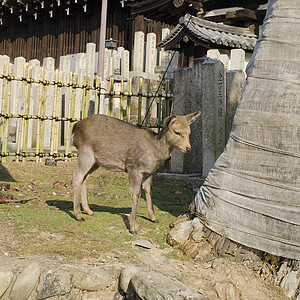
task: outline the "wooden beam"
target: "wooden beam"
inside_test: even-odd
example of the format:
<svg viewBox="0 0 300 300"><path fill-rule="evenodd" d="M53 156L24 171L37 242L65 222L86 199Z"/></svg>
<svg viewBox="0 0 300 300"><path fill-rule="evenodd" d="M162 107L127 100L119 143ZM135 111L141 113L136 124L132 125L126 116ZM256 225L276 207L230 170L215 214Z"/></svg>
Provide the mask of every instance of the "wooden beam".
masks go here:
<svg viewBox="0 0 300 300"><path fill-rule="evenodd" d="M258 19L255 11L248 9L240 9L242 10L228 11L226 13L226 18L229 19L234 19L240 21L258 21Z"/></svg>

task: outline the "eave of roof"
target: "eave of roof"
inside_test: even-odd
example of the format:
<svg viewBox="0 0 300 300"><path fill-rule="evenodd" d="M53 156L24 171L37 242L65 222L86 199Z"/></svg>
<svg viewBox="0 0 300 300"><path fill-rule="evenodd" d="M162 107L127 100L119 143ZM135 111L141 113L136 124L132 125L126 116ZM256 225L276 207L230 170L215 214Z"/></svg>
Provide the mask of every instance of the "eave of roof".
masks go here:
<svg viewBox="0 0 300 300"><path fill-rule="evenodd" d="M252 51L257 41L257 36L250 31L249 29L221 24L201 19L196 17L191 17L188 13L184 17L180 18L179 22L171 32L165 39L158 43L158 47L159 46L166 49L172 49L181 39L183 34L187 36L196 43L202 44L213 45L217 45L229 48L238 48L243 49L248 51Z"/></svg>

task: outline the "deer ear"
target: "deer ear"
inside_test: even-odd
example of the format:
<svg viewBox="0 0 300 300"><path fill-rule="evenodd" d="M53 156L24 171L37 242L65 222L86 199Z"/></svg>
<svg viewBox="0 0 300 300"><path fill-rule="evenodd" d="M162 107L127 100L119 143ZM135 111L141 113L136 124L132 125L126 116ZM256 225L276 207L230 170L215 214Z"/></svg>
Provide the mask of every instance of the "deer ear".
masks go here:
<svg viewBox="0 0 300 300"><path fill-rule="evenodd" d="M170 124L174 122L175 122L176 118L176 116L170 116L165 119L163 127L165 128L169 127Z"/></svg>
<svg viewBox="0 0 300 300"><path fill-rule="evenodd" d="M200 115L201 113L201 111L196 111L198 112L195 112L185 116L185 117L188 121L190 126Z"/></svg>

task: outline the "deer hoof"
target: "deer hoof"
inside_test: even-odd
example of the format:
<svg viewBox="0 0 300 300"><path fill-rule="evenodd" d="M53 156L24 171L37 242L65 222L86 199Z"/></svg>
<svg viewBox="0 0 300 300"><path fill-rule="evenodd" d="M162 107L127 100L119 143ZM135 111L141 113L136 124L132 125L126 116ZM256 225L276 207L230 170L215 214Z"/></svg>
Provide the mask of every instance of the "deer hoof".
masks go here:
<svg viewBox="0 0 300 300"><path fill-rule="evenodd" d="M140 230L135 230L137 231L131 231L129 232L133 235L138 235L140 232Z"/></svg>
<svg viewBox="0 0 300 300"><path fill-rule="evenodd" d="M95 217L97 215L94 213L92 213L91 216Z"/></svg>
<svg viewBox="0 0 300 300"><path fill-rule="evenodd" d="M159 221L157 220L152 220L153 223L159 223Z"/></svg>
<svg viewBox="0 0 300 300"><path fill-rule="evenodd" d="M82 217L78 219L75 220L82 222L86 220Z"/></svg>

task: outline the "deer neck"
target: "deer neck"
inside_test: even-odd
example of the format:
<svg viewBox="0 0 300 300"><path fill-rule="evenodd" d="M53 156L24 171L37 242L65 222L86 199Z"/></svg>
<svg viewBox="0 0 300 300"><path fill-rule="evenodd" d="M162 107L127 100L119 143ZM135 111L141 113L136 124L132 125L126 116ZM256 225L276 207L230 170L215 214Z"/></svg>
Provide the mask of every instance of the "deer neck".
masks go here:
<svg viewBox="0 0 300 300"><path fill-rule="evenodd" d="M157 136L157 141L160 157L161 155L162 160L165 160L169 158L171 154L171 153L174 149L174 146L170 145L167 138L167 132L166 130L162 130Z"/></svg>

